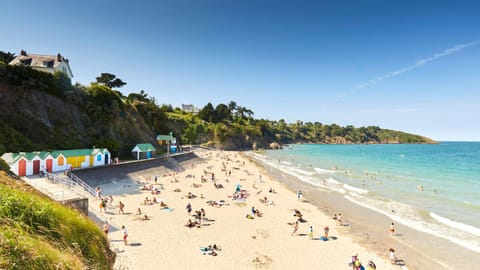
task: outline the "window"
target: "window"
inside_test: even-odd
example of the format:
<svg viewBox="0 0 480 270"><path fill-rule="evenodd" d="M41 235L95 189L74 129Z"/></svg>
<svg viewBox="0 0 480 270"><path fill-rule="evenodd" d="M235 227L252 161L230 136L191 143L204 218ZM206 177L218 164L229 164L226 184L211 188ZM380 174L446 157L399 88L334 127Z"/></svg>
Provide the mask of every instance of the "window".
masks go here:
<svg viewBox="0 0 480 270"><path fill-rule="evenodd" d="M97 155L97 161L101 161L102 156L101 155Z"/></svg>
<svg viewBox="0 0 480 270"><path fill-rule="evenodd" d="M52 68L54 64L54 61L52 60L50 61L43 61L43 65L48 68Z"/></svg>
<svg viewBox="0 0 480 270"><path fill-rule="evenodd" d="M27 58L29 59L24 59L19 61L24 65L28 65L26 66L31 65L32 59L33 58Z"/></svg>

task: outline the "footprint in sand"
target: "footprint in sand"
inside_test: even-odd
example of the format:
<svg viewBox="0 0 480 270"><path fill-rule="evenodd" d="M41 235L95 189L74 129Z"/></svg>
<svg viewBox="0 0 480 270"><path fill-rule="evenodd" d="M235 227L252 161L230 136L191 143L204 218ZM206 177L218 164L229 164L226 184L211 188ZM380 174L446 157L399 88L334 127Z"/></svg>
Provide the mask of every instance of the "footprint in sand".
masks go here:
<svg viewBox="0 0 480 270"><path fill-rule="evenodd" d="M253 264L255 268L269 268L272 263L272 259L268 256L264 255L258 255L252 260L252 264Z"/></svg>
<svg viewBox="0 0 480 270"><path fill-rule="evenodd" d="M270 235L268 231L266 230L261 229L257 229L256 232L256 237L257 239L261 237L265 239L269 237Z"/></svg>

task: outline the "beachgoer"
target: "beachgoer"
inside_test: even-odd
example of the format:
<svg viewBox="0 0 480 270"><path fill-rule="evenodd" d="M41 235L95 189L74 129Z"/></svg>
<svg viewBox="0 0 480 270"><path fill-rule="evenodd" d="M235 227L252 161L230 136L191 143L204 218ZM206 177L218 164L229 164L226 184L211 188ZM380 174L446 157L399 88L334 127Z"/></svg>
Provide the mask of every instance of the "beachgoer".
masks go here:
<svg viewBox="0 0 480 270"><path fill-rule="evenodd" d="M97 186L96 189L96 197L101 198L101 188Z"/></svg>
<svg viewBox="0 0 480 270"><path fill-rule="evenodd" d="M128 232L125 226L123 225L122 224L123 234L123 241L125 245L128 245L127 236L128 238Z"/></svg>
<svg viewBox="0 0 480 270"><path fill-rule="evenodd" d="M293 235L297 232L299 225L298 221L296 221L294 225L294 229L292 233L290 234Z"/></svg>
<svg viewBox="0 0 480 270"><path fill-rule="evenodd" d="M376 266L374 262L372 261L374 260L370 260L367 266L366 270L376 270Z"/></svg>
<svg viewBox="0 0 480 270"><path fill-rule="evenodd" d="M137 215L141 215L142 213L141 209L139 207L137 210Z"/></svg>
<svg viewBox="0 0 480 270"><path fill-rule="evenodd" d="M102 209L104 213L105 211L106 203L104 199L101 199L100 203L99 204L99 208L101 213L102 211Z"/></svg>
<svg viewBox="0 0 480 270"><path fill-rule="evenodd" d="M109 223L107 222L109 221L105 221L105 224L103 226L103 230L106 235L108 235L110 227Z"/></svg>
<svg viewBox="0 0 480 270"><path fill-rule="evenodd" d="M186 209L189 216L192 210L192 207L190 203L189 202L186 206Z"/></svg>
<svg viewBox="0 0 480 270"><path fill-rule="evenodd" d="M329 236L329 227L327 226L325 227L324 228L324 236L327 240Z"/></svg>
<svg viewBox="0 0 480 270"><path fill-rule="evenodd" d="M303 194L301 190L300 189L297 193L297 198L300 200L302 200Z"/></svg>
<svg viewBox="0 0 480 270"><path fill-rule="evenodd" d="M124 214L124 206L125 206L120 200L119 202L119 213Z"/></svg>
<svg viewBox="0 0 480 270"><path fill-rule="evenodd" d="M397 258L395 254L395 250L392 248L390 248L389 251L389 256L392 264L396 264L397 262Z"/></svg>
<svg viewBox="0 0 480 270"><path fill-rule="evenodd" d="M350 265L351 265L353 270L357 269L356 268L355 264L358 259L359 261L358 256L358 254L356 254L352 256L352 259Z"/></svg>
<svg viewBox="0 0 480 270"><path fill-rule="evenodd" d="M313 238L313 227L311 226L309 226L309 239L312 240Z"/></svg>
<svg viewBox="0 0 480 270"><path fill-rule="evenodd" d="M394 235L395 229L394 223L391 223L390 228L389 230L392 236Z"/></svg>

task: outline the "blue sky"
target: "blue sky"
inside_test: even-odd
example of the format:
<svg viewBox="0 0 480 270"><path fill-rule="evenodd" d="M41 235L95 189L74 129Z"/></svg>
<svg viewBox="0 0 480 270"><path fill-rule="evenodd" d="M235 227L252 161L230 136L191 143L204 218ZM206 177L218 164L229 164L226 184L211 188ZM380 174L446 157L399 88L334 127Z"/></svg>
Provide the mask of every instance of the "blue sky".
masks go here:
<svg viewBox="0 0 480 270"><path fill-rule="evenodd" d="M70 60L75 82L89 84L102 72L114 73L129 84L120 90L125 94L144 90L160 102L174 105L191 104L201 107L208 103L227 103L232 100L253 110L256 117L292 122L298 120L361 126L373 125L420 134L439 140L480 140L480 27L480 1L283 1L176 0L166 1L27 1L7 0L2 2L0 50L18 53L23 48L29 53L52 54L61 53Z"/></svg>

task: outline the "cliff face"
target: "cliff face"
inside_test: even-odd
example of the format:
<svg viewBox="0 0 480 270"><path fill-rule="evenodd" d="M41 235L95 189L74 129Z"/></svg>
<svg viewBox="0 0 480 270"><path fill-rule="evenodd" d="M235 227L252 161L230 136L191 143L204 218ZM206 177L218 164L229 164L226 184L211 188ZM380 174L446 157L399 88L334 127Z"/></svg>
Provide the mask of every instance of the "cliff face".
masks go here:
<svg viewBox="0 0 480 270"><path fill-rule="evenodd" d="M4 127L0 131L0 150L9 151L27 151L49 149L60 149L90 147L94 145L98 147L105 147L119 150L126 153L136 144L146 142L155 143L155 133L145 123L133 106L127 107L108 121L104 121L100 123L98 119L87 112L85 108L67 100L33 88L13 85L9 83L0 81L0 126Z"/></svg>

